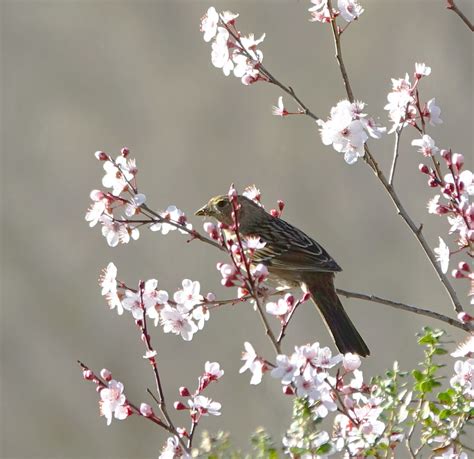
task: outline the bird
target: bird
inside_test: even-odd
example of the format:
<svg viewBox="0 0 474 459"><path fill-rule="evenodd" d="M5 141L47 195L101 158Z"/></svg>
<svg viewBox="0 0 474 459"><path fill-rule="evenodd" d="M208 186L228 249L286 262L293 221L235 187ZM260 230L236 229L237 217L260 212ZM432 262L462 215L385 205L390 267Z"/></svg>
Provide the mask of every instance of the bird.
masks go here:
<svg viewBox="0 0 474 459"><path fill-rule="evenodd" d="M311 294L312 299L320 313L339 351L344 354L351 353L366 357L370 355L369 349L347 314L336 292L334 281L335 273L343 270L321 245L298 228L278 217L271 215L261 205L242 195L236 197L239 208L238 213L239 233L245 237L258 237L265 245L254 252L251 262L255 264L261 263L267 267L271 279L276 280L279 285L287 287L300 287ZM198 216L211 217L226 225L233 226L233 204L228 195L220 195L210 199L207 204L194 213Z"/></svg>

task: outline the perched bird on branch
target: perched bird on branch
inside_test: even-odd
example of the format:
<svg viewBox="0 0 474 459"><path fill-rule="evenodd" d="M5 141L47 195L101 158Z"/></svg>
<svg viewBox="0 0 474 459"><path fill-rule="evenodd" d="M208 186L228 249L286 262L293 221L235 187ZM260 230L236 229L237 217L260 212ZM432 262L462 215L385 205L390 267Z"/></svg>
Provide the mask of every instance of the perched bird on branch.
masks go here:
<svg viewBox="0 0 474 459"><path fill-rule="evenodd" d="M238 196L237 201L239 205L238 213L239 231L241 235L259 237L266 246L256 250L251 263L267 265L271 280L276 280L279 284L291 287L300 286L311 293L312 298L320 312L340 352L345 353L352 352L364 357L369 355L370 351L345 311L336 293L334 285L334 273L342 270L332 257L318 243L296 227L266 212L261 206L244 196ZM210 199L206 205L197 211L195 215L212 217L227 225L233 225L233 205L228 196L222 195Z"/></svg>

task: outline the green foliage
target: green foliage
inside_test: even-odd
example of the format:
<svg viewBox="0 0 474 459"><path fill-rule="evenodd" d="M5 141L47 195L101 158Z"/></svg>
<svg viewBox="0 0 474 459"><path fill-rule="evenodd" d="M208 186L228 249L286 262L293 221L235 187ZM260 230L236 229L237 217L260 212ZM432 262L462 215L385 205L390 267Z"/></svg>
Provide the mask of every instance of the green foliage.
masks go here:
<svg viewBox="0 0 474 459"><path fill-rule="evenodd" d="M440 370L446 366L439 361L447 352L442 341L445 333L441 330L425 327L419 335L418 343L423 349L423 359L412 372L401 371L397 362L382 376L373 377L368 388L364 390L364 395L378 401L378 406L383 409L378 418L385 426L383 432L373 441L364 443L364 434L359 438L361 446L358 451L359 457L420 457L423 452L427 456L438 457L436 451L445 451L450 448L459 454L463 448L463 436L467 427L471 428L474 417L474 402L463 392L464 388L455 384L452 388L449 381L440 374ZM322 428L322 421L315 413L315 405L311 405L306 399L295 398L291 423L281 446L277 446L268 434L263 428L258 428L251 438L252 453L244 454L232 448L228 434L220 432L214 438L205 433L200 449L195 451L198 457L240 459L277 459L284 456L293 458L308 457L321 458L329 456L341 457L346 451L350 451L350 440L343 438L336 447L333 439ZM341 396L338 400L340 412L344 412ZM408 448L409 454L401 448L403 444ZM453 361L448 366L451 374ZM428 448L432 453L425 452ZM337 434L337 428L332 434Z"/></svg>

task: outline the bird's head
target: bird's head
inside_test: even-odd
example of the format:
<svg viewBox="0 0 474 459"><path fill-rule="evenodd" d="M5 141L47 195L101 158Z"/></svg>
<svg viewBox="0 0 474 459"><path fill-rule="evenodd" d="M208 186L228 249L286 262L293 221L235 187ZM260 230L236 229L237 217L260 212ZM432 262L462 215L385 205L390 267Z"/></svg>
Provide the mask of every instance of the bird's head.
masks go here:
<svg viewBox="0 0 474 459"><path fill-rule="evenodd" d="M203 216L212 217L223 223L230 225L232 224L232 214L233 208L228 196L224 195L220 195L215 197L211 198L207 204L196 211L195 215L199 216Z"/></svg>

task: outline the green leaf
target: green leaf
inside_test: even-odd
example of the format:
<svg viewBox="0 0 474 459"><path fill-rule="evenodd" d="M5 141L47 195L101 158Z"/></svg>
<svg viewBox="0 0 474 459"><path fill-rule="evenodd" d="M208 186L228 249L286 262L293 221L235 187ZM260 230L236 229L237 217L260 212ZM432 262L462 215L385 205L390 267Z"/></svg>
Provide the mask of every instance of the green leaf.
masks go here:
<svg viewBox="0 0 474 459"><path fill-rule="evenodd" d="M453 401L451 395L450 395L447 390L446 392L442 392L437 395L438 400L442 403L445 404L452 404Z"/></svg>

